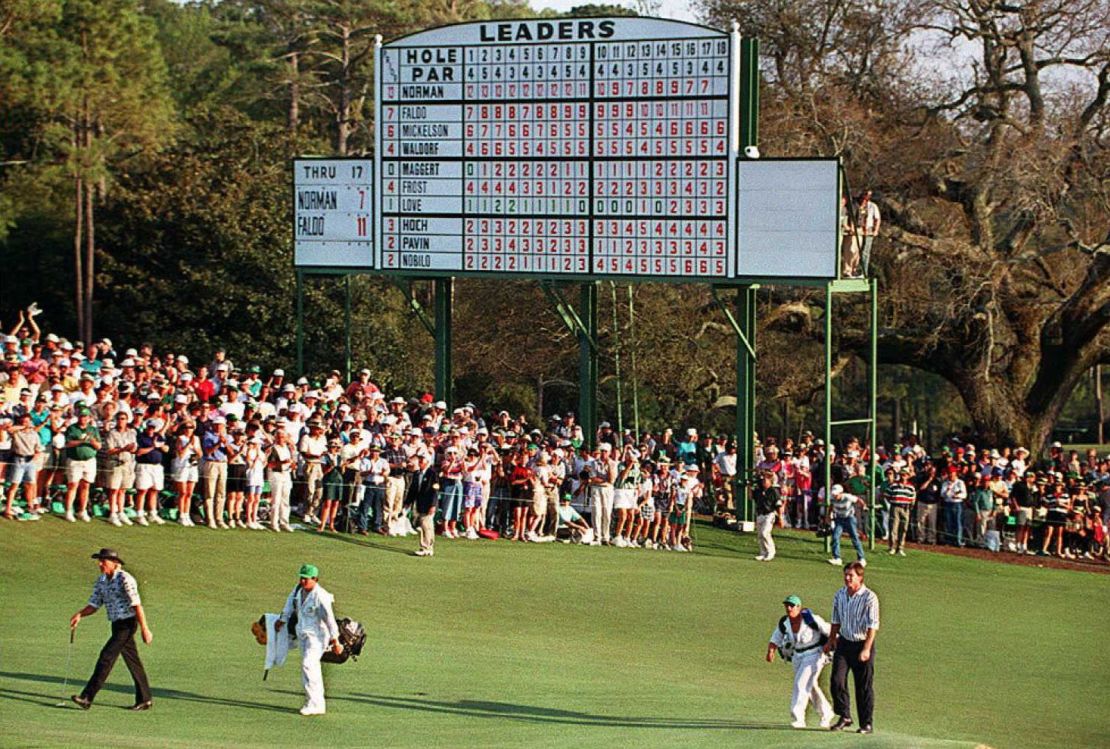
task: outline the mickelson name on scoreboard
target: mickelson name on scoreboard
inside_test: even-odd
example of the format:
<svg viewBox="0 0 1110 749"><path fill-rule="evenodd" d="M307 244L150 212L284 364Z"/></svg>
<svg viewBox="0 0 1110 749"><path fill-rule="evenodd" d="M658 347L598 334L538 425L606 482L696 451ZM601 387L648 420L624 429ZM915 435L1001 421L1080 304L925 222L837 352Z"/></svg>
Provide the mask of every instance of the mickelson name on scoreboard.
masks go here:
<svg viewBox="0 0 1110 749"><path fill-rule="evenodd" d="M384 45L378 67L379 100L378 153L383 165L381 268L566 273L618 272L614 248L627 245L625 234L607 235L617 223L594 224L594 218L648 220L662 217L594 204L604 174L586 166L555 173L550 165L608 159L612 185L621 178L618 166L683 159L714 159L727 165L728 152L698 148L626 152L616 150L616 105L645 100L669 102L666 114L652 110L653 139L669 129L659 123L674 116L678 126L707 128L682 133L689 142L708 141L728 115L730 49L726 34L706 27L647 18L477 22L420 32ZM696 215L700 225L721 222L725 233L713 232L716 245L727 237L727 210L705 210L703 198L695 210L668 209L672 223ZM665 237L652 227L653 246L668 242L669 257L651 256L652 267L670 261L670 274L680 274L672 248L679 231L672 226ZM713 276L726 272L723 249L711 256L682 257L691 268L713 262ZM637 183L638 196L682 198L673 185L665 191ZM636 234L637 260L646 268L648 236ZM678 86L673 80L722 78L721 85ZM697 109L674 115L676 99L698 100ZM575 103L574 115L554 110ZM639 146L646 149L648 136L641 133ZM479 226L474 217L495 219ZM668 73L654 69L666 60ZM653 61L652 73L639 67ZM716 66L710 74L700 66Z"/></svg>

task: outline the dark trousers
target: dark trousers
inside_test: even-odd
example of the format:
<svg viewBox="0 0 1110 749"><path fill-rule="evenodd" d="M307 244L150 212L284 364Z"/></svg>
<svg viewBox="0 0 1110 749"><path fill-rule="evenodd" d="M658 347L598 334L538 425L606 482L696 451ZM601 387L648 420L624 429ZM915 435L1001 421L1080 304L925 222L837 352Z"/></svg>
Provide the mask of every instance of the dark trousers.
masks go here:
<svg viewBox="0 0 1110 749"><path fill-rule="evenodd" d="M864 643L839 639L836 648L830 685L833 699L834 712L839 716L851 718L851 701L847 684L849 670L853 677L860 726L872 725L874 701L873 688L873 676L875 653L874 646L871 652L871 659L862 663L859 658Z"/></svg>
<svg viewBox="0 0 1110 749"><path fill-rule="evenodd" d="M916 520L916 541L921 544L936 544L937 540L937 524L938 508L936 504L917 503L916 508L917 515Z"/></svg>
<svg viewBox="0 0 1110 749"><path fill-rule="evenodd" d="M93 673L88 683L82 692L82 696L92 701L103 686L114 666L117 659L121 654L135 684L136 704L152 700L148 679L138 653L134 637L138 627L138 620L134 617L110 623L113 630L111 636L102 649Z"/></svg>
<svg viewBox="0 0 1110 749"><path fill-rule="evenodd" d="M366 484L363 499L356 512L355 525L360 530L368 530L369 514L373 514L374 531L381 530L383 515L383 501L385 497L385 486Z"/></svg>
<svg viewBox="0 0 1110 749"><path fill-rule="evenodd" d="M959 502L950 502L946 501L944 504L944 510L945 532L944 536L946 543L953 545L964 546L963 537L963 504Z"/></svg>

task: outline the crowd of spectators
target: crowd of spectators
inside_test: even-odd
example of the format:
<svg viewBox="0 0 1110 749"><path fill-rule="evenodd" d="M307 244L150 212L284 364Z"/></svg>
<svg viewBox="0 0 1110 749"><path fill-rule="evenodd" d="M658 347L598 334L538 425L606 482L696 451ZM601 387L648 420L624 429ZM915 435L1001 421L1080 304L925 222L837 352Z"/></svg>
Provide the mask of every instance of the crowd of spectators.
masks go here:
<svg viewBox="0 0 1110 749"><path fill-rule="evenodd" d="M98 514L114 526L174 523L218 529L293 530L294 518L317 531L393 534L411 534L411 477L432 465L438 478L438 533L447 538L503 537L519 541L577 540L582 543L689 551L692 511L706 494L695 429L677 443L667 429L657 438L645 432L638 442L603 423L591 450L572 412L535 426L505 411L487 416L471 403L451 410L428 394L408 399L383 393L365 368L347 383L336 370L315 381L232 361L222 349L204 364L145 344L119 352L109 338L88 346L40 333L32 315L21 314L18 325L3 341L3 368L0 374L0 469L6 490L5 518L38 519L56 504L63 520L91 522Z"/></svg>
<svg viewBox="0 0 1110 749"><path fill-rule="evenodd" d="M602 422L591 447L573 413L549 416L542 425L504 411L486 414L471 402L453 409L428 394L407 398L383 393L365 368L347 383L337 370L313 380L234 361L220 349L205 363L145 344L119 352L109 338L87 346L40 332L31 308L4 339L0 379L0 475L5 485L5 517L34 520L54 508L67 522L90 521L98 514L113 525L177 523L189 527L289 531L297 524L323 532L412 534L413 477L432 468L437 479L436 533L448 538L498 537L531 542L558 541L688 551L692 546L692 514L712 514L724 525L736 521L737 446L727 436L699 435L697 428L635 435ZM891 449L876 448L876 474L869 477L870 448L852 438L837 451L805 431L798 439L755 438L756 470L775 489L775 525L807 529L824 527L837 507L851 508L835 521L854 539L871 528L871 510L863 500L876 483L875 530L899 554L906 536L920 543L1001 545L1011 551L1074 557L1105 556L1110 504L1110 458L1065 453L1055 444L1046 460L1033 462L1025 448L977 449L968 438L954 438L933 456L911 436ZM825 462L831 457L833 504L826 503Z"/></svg>
<svg viewBox="0 0 1110 749"><path fill-rule="evenodd" d="M1025 447L979 448L967 434L951 437L932 454L911 434L892 447L876 447L874 476L869 475L871 459L868 447L851 438L841 451L831 450L832 505L826 504L824 485L825 447L807 437L799 444L757 446L757 470L767 473L781 496L780 524L801 528L840 523L853 541L870 531L872 511L865 500L875 484L874 524L876 537L887 542L890 555L905 555L904 544L907 539L923 545L977 546L997 551L1075 559L1108 558L1107 527L1110 522L1110 454L1100 457L1095 449L1065 451L1061 443L1053 442L1046 457L1035 461ZM848 508L844 518L836 517L836 506Z"/></svg>

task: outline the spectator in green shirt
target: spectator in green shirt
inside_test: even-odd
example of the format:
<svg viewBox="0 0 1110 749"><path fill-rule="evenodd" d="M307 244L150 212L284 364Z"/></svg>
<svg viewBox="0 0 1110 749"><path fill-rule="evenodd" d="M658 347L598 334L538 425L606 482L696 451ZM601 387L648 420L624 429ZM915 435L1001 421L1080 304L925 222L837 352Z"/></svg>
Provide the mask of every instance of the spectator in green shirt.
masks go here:
<svg viewBox="0 0 1110 749"><path fill-rule="evenodd" d="M97 427L92 422L91 411L86 407L79 407L77 421L65 431L65 452L67 460L66 472L67 486L65 519L69 522L75 522L73 507L75 497L79 497L80 519L85 522L91 521L87 511L89 488L96 480L96 455L101 446L101 438Z"/></svg>
<svg viewBox="0 0 1110 749"><path fill-rule="evenodd" d="M986 531L994 514L994 494L990 486L991 477L987 475L981 475L969 498L970 503L976 515L976 529L977 533L975 541L983 546Z"/></svg>

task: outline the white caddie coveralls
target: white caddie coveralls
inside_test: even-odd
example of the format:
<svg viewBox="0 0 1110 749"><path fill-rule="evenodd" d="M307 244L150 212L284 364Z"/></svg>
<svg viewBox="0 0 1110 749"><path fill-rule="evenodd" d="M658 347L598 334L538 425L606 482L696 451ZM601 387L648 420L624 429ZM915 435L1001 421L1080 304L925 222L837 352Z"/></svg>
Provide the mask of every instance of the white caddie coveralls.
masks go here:
<svg viewBox="0 0 1110 749"><path fill-rule="evenodd" d="M803 616L798 632L793 632L788 619L784 622L786 633L777 625L769 641L778 647L780 652L793 650L792 664L794 672L794 682L791 706L791 713L796 722L804 724L807 705L811 701L823 724L831 721L834 716L831 704L820 688L818 680L826 661L821 644L821 636L829 636L830 624L816 614L809 612L817 628L810 627Z"/></svg>
<svg viewBox="0 0 1110 749"><path fill-rule="evenodd" d="M325 698L321 667L321 655L340 634L333 610L333 596L317 583L313 590L302 597L302 587L298 584L289 596L279 618L286 626L293 614L297 614L296 630L302 655L302 681L307 696L302 712L325 713Z"/></svg>

